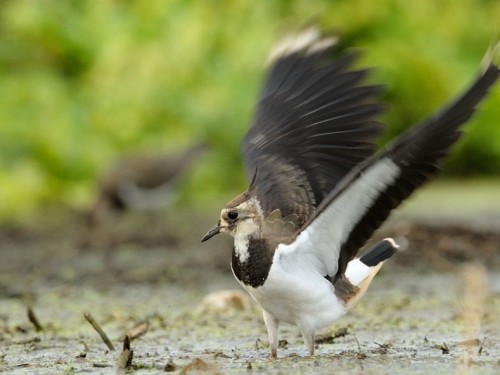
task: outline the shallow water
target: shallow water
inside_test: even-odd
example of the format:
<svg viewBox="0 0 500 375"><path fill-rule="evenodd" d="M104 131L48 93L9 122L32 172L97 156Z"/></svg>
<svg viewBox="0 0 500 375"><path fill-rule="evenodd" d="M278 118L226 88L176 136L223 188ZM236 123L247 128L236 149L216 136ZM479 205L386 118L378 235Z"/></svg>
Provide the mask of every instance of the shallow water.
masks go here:
<svg viewBox="0 0 500 375"><path fill-rule="evenodd" d="M121 345L118 339L138 321L149 320L149 328L146 334L132 342L134 353L133 365L138 373L157 373L170 359L180 368L199 358L223 373L249 373L247 367L272 374L293 373L356 373L424 374L429 372L447 374L463 369L464 373L497 373L500 357L499 317L497 313L500 309L500 272L490 273L481 319L481 328L474 337L464 336L464 323L461 312L459 275L432 272L424 275L389 268L378 276L366 298L350 313L324 333L331 333L340 328L347 328L348 334L328 344L319 344L315 358L308 357L296 327L284 325L280 337L288 342L285 349L279 349L279 360L271 360L266 345L266 331L257 307L228 316L197 312L196 307L206 292L203 286L191 283L187 286L132 283L125 285L95 286L82 288L78 285L59 287L40 286L37 292L36 312L45 329L39 333L27 322L25 304L16 298L2 299L0 315L4 318L0 368L13 374L35 373L109 373L115 366L120 350L109 352L100 339L83 317L83 312L91 311L95 319L99 321L118 349ZM221 275L215 284L221 287L236 285L228 275ZM462 340L478 337L480 343L467 347L459 345ZM448 354L442 350L443 344L449 348Z"/></svg>
<svg viewBox="0 0 500 375"><path fill-rule="evenodd" d="M435 216L429 209L439 197L447 195L447 188L436 187L412 200L409 206L393 219L396 228L389 236L403 233L401 222L436 219L439 228L437 234L420 230L420 236L434 235L429 240L408 236L407 249L386 263L365 297L355 309L322 334L332 335L340 329L347 329L347 335L318 345L315 357L308 357L297 327L283 325L279 338L285 340L276 360L270 360L264 324L257 306L229 314L204 312L197 309L200 302L208 292L238 288L229 268L230 240L220 238L201 247L198 239L213 222L213 217L180 219L173 222L125 220L114 229L115 240L89 248L78 248L73 232L43 235L25 230L0 230L0 370L13 374L93 373L104 374L115 373L124 333L141 321L149 321L148 331L131 343L134 354L130 371L139 374L162 373L167 362L172 361L176 372L195 373L195 368L204 373L331 374L497 374L500 363L500 245L497 232L479 236L469 228L487 228L493 221L484 219L500 212L496 204L480 206L487 199L479 193L469 216L454 215L453 204L444 203L438 210L443 216ZM82 315L89 311L111 339L117 350L111 353ZM27 305L32 306L44 329L38 333L27 317ZM457 218L468 225L463 229L446 227L446 223L455 223ZM457 233L463 233L459 244L453 241ZM187 221L192 225L191 229L184 228ZM488 267L478 266L474 259ZM495 185L485 190L494 192ZM172 233L164 234L168 227Z"/></svg>

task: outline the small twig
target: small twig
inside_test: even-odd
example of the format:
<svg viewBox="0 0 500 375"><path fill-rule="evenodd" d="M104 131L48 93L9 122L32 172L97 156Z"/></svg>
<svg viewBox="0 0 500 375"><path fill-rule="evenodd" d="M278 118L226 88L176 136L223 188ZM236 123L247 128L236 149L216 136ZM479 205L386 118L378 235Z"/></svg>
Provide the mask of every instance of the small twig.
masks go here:
<svg viewBox="0 0 500 375"><path fill-rule="evenodd" d="M41 342L41 338L39 337L32 337L27 339L21 340L14 342L17 344L23 345L32 343L36 343Z"/></svg>
<svg viewBox="0 0 500 375"><path fill-rule="evenodd" d="M122 373L125 369L131 366L133 357L133 351L130 346L130 338L127 336L125 336L123 344L123 350L117 360L117 371L118 373Z"/></svg>
<svg viewBox="0 0 500 375"><path fill-rule="evenodd" d="M83 345L84 349L84 350L79 353L77 357L78 358L86 358L87 354L89 350L89 349L86 343L82 340L79 342Z"/></svg>
<svg viewBox="0 0 500 375"><path fill-rule="evenodd" d="M443 355L445 354L449 354L450 352L450 350L448 344L445 342L444 342L440 345L436 345L436 348L440 350L441 350Z"/></svg>
<svg viewBox="0 0 500 375"><path fill-rule="evenodd" d="M329 343L333 343L337 338L344 337L348 334L349 334L348 329L348 328L343 327L345 328L339 328L334 334L318 335L315 338L315 343L318 344Z"/></svg>
<svg viewBox="0 0 500 375"><path fill-rule="evenodd" d="M87 344L82 340L79 342L83 345L84 349L84 352L88 352L89 350L89 348Z"/></svg>
<svg viewBox="0 0 500 375"><path fill-rule="evenodd" d="M108 348L109 350L114 351L115 349L113 345L106 334L102 329L100 326L94 319L90 313L87 312L83 314L85 318L92 326L99 335Z"/></svg>
<svg viewBox="0 0 500 375"><path fill-rule="evenodd" d="M146 321L147 322L142 322L138 324L129 330L127 332L125 335L123 341L128 335L129 340L132 341L146 333L149 327L149 323Z"/></svg>
<svg viewBox="0 0 500 375"><path fill-rule="evenodd" d="M95 368L107 368L112 366L106 363L94 363L91 365Z"/></svg>
<svg viewBox="0 0 500 375"><path fill-rule="evenodd" d="M359 351L361 351L361 348L358 340L356 336L355 338L357 344L358 350Z"/></svg>
<svg viewBox="0 0 500 375"><path fill-rule="evenodd" d="M35 314L33 308L30 306L28 306L27 309L27 315L29 320L35 327L36 331L42 331L43 329L43 328Z"/></svg>

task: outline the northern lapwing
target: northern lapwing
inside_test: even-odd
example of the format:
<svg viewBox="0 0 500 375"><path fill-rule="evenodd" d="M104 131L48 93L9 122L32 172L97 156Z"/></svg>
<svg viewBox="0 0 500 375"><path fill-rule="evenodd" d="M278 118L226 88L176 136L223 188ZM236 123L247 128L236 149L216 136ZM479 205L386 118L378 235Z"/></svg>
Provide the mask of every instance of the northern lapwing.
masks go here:
<svg viewBox="0 0 500 375"><path fill-rule="evenodd" d="M88 224L93 226L99 223L104 216L110 211L120 212L129 209L154 210L166 207L172 200L179 179L207 147L205 143L197 143L175 154L143 155L132 156L121 159L104 174L99 183L98 196L87 217Z"/></svg>
<svg viewBox="0 0 500 375"><path fill-rule="evenodd" d="M236 278L262 308L268 335L272 358L277 356L278 328L280 321L298 325L310 354L314 355L314 334L316 330L328 326L348 311L364 294L383 261L393 255L397 247L392 239L385 239L357 258L357 253L394 208L437 172L439 163L461 135L461 126L473 116L475 108L498 78L500 47L492 48L482 71L470 87L457 99L397 138L376 154L374 143L382 127L375 119L383 107L376 101L381 87L363 84L367 71L352 69L358 54L351 51L342 52L337 49L335 38L321 36L317 30L311 29L281 45L274 55L252 124L243 140L243 156L250 183L249 189L225 205L218 222L201 240L205 241L221 232L234 236L231 267Z"/></svg>

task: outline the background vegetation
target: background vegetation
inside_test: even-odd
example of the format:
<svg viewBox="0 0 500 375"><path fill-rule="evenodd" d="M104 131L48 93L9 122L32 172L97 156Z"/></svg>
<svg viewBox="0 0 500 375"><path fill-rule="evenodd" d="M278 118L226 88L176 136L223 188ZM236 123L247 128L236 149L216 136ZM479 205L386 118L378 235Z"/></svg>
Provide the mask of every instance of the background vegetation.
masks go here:
<svg viewBox="0 0 500 375"><path fill-rule="evenodd" d="M218 194L229 195L243 188L244 180L239 152L240 140L247 128L263 75L263 63L270 48L281 36L313 22L338 30L349 45L365 49L362 65L378 67L373 80L387 84L386 100L390 109L384 119L389 124L388 137L393 136L437 108L469 84L478 71L482 57L500 25L500 2L492 0L387 0L287 1L217 0L197 1L175 0L122 1L114 0L1 0L0 5L0 220L29 217L48 205L85 206L92 198L97 177L115 159L125 153L172 151L200 140L208 140L212 147L183 189L183 200L202 204ZM456 149L447 167L447 173L458 175L500 175L500 88L496 87L468 129L469 133Z"/></svg>

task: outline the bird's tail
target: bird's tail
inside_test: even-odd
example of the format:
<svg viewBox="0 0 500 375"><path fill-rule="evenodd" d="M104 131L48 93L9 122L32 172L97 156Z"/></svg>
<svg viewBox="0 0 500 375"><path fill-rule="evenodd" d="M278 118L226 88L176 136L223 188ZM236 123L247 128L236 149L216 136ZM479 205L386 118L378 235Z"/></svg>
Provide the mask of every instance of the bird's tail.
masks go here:
<svg viewBox="0 0 500 375"><path fill-rule="evenodd" d="M392 238L386 238L376 244L365 252L360 256L350 261L347 266L345 276L351 284L359 288L354 298L350 299L348 303L348 308L352 308L363 296L368 288L373 278L380 269L384 261L393 255L399 247Z"/></svg>

